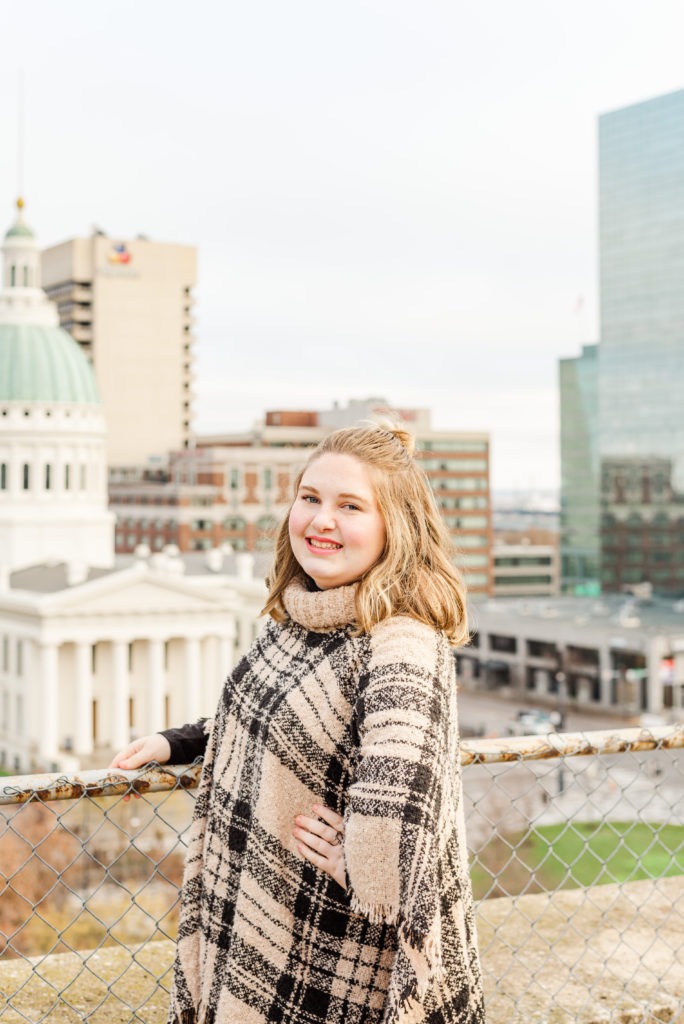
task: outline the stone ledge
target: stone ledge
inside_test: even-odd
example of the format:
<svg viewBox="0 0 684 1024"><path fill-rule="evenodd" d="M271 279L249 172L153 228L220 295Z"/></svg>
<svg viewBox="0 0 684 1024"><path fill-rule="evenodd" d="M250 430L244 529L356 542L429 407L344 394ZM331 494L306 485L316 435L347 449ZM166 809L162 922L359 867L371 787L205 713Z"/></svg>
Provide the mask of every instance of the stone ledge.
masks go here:
<svg viewBox="0 0 684 1024"><path fill-rule="evenodd" d="M478 937L485 974L488 1024L635 1024L659 1021L684 1024L684 884L681 876L655 880L557 891L553 893L483 901L478 908Z"/></svg>
<svg viewBox="0 0 684 1024"><path fill-rule="evenodd" d="M489 1024L633 1024L662 1022L684 1024L684 886L681 876L665 879L612 885L485 901L478 906L478 926L485 980ZM174 944L158 940L132 950L113 946L94 952L54 955L41 960L9 960L0 965L0 992L11 997L14 1010L6 1006L2 1012L2 1024L23 1024L46 1017L53 1024L78 1024L88 1013L91 1024L128 1024L133 1020L147 1024L165 1024ZM61 990L65 994L61 1002L55 994Z"/></svg>

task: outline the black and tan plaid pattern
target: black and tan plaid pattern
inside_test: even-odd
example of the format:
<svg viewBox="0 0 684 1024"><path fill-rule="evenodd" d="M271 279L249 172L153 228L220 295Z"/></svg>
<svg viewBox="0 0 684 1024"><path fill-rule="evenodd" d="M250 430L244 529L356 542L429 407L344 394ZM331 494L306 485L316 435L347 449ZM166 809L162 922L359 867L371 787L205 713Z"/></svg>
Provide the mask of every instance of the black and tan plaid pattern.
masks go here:
<svg viewBox="0 0 684 1024"><path fill-rule="evenodd" d="M294 584L285 597L291 620L282 626L271 622L229 679L214 720L190 836L170 1017L172 1024L452 1024L482 1024L484 1013L466 860L458 767L453 658L444 639L426 626L404 617L382 623L369 635L351 637L346 625L353 620L353 588L310 594ZM345 816L345 851L350 885L347 892L300 857L292 833L294 815L311 812L313 802L323 802Z"/></svg>

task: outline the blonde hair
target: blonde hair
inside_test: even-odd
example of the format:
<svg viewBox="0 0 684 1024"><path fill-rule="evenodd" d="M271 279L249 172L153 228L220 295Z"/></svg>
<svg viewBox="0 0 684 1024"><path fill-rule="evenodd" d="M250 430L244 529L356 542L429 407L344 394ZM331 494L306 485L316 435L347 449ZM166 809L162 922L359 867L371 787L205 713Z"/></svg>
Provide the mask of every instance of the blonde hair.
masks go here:
<svg viewBox="0 0 684 1024"><path fill-rule="evenodd" d="M356 598L356 619L359 632L367 632L379 622L393 615L406 614L443 632L454 646L466 644L468 636L464 583L452 562L453 547L427 478L413 456L414 440L411 434L396 425L381 426L374 425L341 429L329 434L315 449L295 481L295 497L305 471L314 460L326 454L341 454L353 456L370 469L378 504L386 529L386 543L382 555L359 580ZM293 579L304 575L289 544L289 509L277 533L273 567L268 581L269 593L263 611L281 623L288 618L282 600L283 591Z"/></svg>

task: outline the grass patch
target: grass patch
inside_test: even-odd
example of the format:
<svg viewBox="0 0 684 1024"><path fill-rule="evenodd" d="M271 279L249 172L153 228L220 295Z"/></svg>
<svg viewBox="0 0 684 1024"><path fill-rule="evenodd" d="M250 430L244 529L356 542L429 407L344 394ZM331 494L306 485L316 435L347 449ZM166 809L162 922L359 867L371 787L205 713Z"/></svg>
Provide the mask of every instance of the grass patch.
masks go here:
<svg viewBox="0 0 684 1024"><path fill-rule="evenodd" d="M477 899L529 892L535 892L655 878L684 874L684 827L636 822L612 822L607 823L568 823L538 828L530 832L495 837L479 851L472 867L473 888Z"/></svg>

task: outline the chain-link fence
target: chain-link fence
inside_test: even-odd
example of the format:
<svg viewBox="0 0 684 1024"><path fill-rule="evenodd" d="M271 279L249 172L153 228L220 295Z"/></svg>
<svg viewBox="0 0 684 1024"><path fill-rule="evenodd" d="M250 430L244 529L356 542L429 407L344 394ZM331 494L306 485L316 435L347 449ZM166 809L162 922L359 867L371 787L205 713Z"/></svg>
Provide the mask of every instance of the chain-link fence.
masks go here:
<svg viewBox="0 0 684 1024"><path fill-rule="evenodd" d="M462 747L467 818L489 1021L602 1024L610 1022L684 1021L684 729L660 729L464 741ZM151 769L143 773L85 773L76 777L37 776L0 779L0 1019L6 1024L25 1022L165 1022L186 832L191 816L199 765L188 769ZM141 799L124 800L132 787Z"/></svg>

